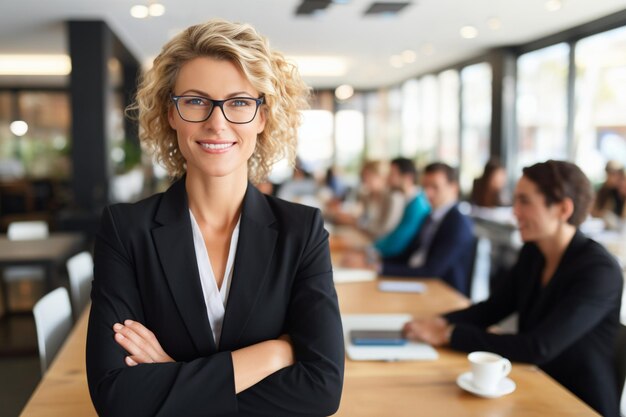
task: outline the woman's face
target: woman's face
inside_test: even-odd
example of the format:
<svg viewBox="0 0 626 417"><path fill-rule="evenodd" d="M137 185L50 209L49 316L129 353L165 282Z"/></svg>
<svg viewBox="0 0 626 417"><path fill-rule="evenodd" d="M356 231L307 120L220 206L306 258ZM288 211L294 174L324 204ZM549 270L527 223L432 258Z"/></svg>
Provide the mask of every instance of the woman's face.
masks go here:
<svg viewBox="0 0 626 417"><path fill-rule="evenodd" d="M536 184L524 176L522 176L516 186L514 197L513 210L518 222L519 231L524 242L535 242L555 235L564 218L562 203L554 203L550 206L546 206L545 196L539 190Z"/></svg>
<svg viewBox="0 0 626 417"><path fill-rule="evenodd" d="M226 120L222 111L216 106L207 120L199 123L187 122L180 117L173 104L169 110L168 117L170 125L176 131L179 148L186 161L188 175L200 175L214 177L224 177L232 175L242 175L247 179L247 162L253 153L256 145L257 135L262 132L265 126L265 115L261 107L252 122L245 124L233 124ZM205 57L199 57L185 63L181 68L172 93L177 96L186 95L201 96L216 100L222 100L235 97L259 98L259 93L232 62Z"/></svg>

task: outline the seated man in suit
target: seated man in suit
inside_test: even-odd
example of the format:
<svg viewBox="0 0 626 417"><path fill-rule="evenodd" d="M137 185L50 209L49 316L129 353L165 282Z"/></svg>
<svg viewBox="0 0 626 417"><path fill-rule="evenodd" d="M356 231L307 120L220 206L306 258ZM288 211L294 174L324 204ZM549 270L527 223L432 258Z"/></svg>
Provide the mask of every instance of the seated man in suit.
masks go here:
<svg viewBox="0 0 626 417"><path fill-rule="evenodd" d="M459 211L457 206L459 190L457 170L445 164L437 162L429 165L424 170L422 186L432 208L432 212L427 218L424 224L407 249L398 256L383 258L382 264L379 269L382 275L393 276L430 277L436 277L440 278L465 295L469 295L469 284L475 244L471 220Z"/></svg>

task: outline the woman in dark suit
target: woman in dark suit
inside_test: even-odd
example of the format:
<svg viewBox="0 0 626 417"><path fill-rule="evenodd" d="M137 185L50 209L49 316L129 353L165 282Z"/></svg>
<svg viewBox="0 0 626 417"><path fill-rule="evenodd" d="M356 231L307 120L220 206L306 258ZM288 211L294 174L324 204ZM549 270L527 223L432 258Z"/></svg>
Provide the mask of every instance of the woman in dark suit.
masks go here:
<svg viewBox="0 0 626 417"><path fill-rule="evenodd" d="M576 165L566 162L551 160L525 168L515 190L514 209L522 239L525 243L510 274L487 300L463 310L452 312L440 317L414 320L406 325L404 330L409 338L423 340L434 345L448 345L454 349L465 351L485 350L498 353L512 360L536 364L547 373L604 416L617 416L619 401L614 364L615 341L618 328L623 280L619 265L601 245L583 235L577 228L587 215L592 201L592 192L590 182ZM495 334L486 329L514 312L520 313L518 334Z"/></svg>
<svg viewBox="0 0 626 417"><path fill-rule="evenodd" d="M134 204L119 204L105 208L96 243L92 303L87 342L87 368L89 387L94 406L101 416L327 416L337 411L341 393L344 355L341 322L333 283L327 236L319 211L265 196L247 181L264 179L273 163L284 156L294 159L299 112L305 106L308 90L293 67L250 26L215 20L188 28L167 44L141 82L136 101L143 141L177 180L167 191Z"/></svg>

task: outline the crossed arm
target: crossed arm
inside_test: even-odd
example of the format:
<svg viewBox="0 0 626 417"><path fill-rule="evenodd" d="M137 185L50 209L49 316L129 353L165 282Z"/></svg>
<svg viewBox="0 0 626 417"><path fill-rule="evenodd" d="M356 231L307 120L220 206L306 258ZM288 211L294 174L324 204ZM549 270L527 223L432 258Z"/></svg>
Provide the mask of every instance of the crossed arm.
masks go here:
<svg viewBox="0 0 626 417"><path fill-rule="evenodd" d="M281 369L294 364L294 352L287 335L278 339L265 341L231 352L233 365L235 388L237 394L254 385L271 374ZM153 332L137 321L125 320L123 324L117 323L113 325L114 337L116 342L130 354L124 358L126 365L132 367L141 364L175 362L163 349Z"/></svg>

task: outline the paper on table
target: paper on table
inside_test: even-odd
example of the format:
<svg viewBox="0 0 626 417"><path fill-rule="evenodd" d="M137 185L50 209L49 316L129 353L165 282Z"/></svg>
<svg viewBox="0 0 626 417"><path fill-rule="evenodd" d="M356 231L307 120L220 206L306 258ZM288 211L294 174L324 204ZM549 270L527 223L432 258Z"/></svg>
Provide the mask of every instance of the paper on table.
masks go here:
<svg viewBox="0 0 626 417"><path fill-rule="evenodd" d="M407 314L351 314L342 316L343 329L347 355L351 360L376 360L389 361L412 360L435 360L439 357L437 351L431 346L423 343L411 342L401 346L356 346L350 343L349 335L351 330L366 330L370 329L385 330L400 330L406 322L412 319L411 315Z"/></svg>
<svg viewBox="0 0 626 417"><path fill-rule="evenodd" d="M381 281L378 285L379 291L392 292L422 293L426 291L426 285L420 282L402 281Z"/></svg>
<svg viewBox="0 0 626 417"><path fill-rule="evenodd" d="M377 272L368 269L354 268L333 268L333 277L335 283L359 282L374 281L377 277Z"/></svg>

